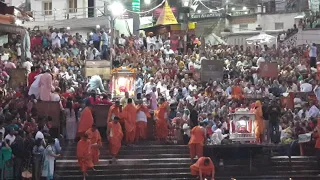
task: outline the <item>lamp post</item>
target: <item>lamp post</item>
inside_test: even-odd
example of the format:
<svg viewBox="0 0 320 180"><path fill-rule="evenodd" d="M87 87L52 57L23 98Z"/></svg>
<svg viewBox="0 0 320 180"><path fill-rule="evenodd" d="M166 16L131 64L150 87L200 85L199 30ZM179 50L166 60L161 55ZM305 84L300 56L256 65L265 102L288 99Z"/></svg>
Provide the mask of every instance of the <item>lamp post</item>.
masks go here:
<svg viewBox="0 0 320 180"><path fill-rule="evenodd" d="M182 28L184 31L185 32L184 37L184 41L183 54L186 54L187 52L187 45L188 29L188 24L189 16L188 16L190 12L190 0L182 0L183 17L183 24Z"/></svg>
<svg viewBox="0 0 320 180"><path fill-rule="evenodd" d="M110 48L114 49L115 30L115 22L116 18L120 16L125 12L125 8L124 8L123 4L117 1L114 1L113 3L108 6L109 11L111 12L110 19L111 34L110 43ZM113 65L113 61L111 53L110 55L110 72L112 71Z"/></svg>

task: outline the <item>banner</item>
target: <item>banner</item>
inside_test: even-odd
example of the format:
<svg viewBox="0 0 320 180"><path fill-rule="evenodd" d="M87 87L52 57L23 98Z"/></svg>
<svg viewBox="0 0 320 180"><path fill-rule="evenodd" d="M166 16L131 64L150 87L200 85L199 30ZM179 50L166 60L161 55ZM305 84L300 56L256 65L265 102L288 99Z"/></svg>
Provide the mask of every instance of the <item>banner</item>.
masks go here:
<svg viewBox="0 0 320 180"><path fill-rule="evenodd" d="M214 60L202 60L201 63L201 70L200 75L201 81L207 82L207 81L211 80L215 81L219 79L220 80L222 80L223 76L224 65L224 61Z"/></svg>
<svg viewBox="0 0 320 180"><path fill-rule="evenodd" d="M0 46L4 46L3 45L8 43L8 35L2 35L4 36L0 36Z"/></svg>
<svg viewBox="0 0 320 180"><path fill-rule="evenodd" d="M305 134L300 134L298 137L298 143L305 143L311 141L312 133L307 133Z"/></svg>
<svg viewBox="0 0 320 180"><path fill-rule="evenodd" d="M276 63L266 62L264 62L260 64L259 69L259 73L260 77L267 78L277 78L278 76L278 64Z"/></svg>

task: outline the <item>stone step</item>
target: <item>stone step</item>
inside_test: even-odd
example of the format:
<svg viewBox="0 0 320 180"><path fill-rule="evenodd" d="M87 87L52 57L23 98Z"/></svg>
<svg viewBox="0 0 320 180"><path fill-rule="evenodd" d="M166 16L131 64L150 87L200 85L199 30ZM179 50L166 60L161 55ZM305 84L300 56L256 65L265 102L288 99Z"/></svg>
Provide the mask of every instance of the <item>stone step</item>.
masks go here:
<svg viewBox="0 0 320 180"><path fill-rule="evenodd" d="M134 154L134 158L140 159L157 158L188 158L189 156L189 154L137 154L139 155L135 155ZM133 155L125 155L119 154L118 159L131 159L133 156ZM110 159L113 157L108 153L100 155L100 159ZM77 159L77 156L73 155L65 155L64 154L63 159L67 159L71 160L73 159Z"/></svg>
<svg viewBox="0 0 320 180"><path fill-rule="evenodd" d="M178 163L190 163L190 158L163 158L159 159L118 159L117 162L118 165L134 165L143 164L162 163L169 163L173 162ZM74 165L78 165L78 161L76 160L69 160L63 159L61 160L57 160L57 165L70 166ZM109 164L110 160L111 159L100 159L98 165L104 165Z"/></svg>
<svg viewBox="0 0 320 180"><path fill-rule="evenodd" d="M125 155L142 154L153 154L151 155L160 154L189 154L189 149L120 149L119 155ZM63 150L62 153L66 155L70 155L74 154L74 155L76 154L76 150ZM101 150L100 148L100 153L103 154L108 154L108 149L102 148Z"/></svg>
<svg viewBox="0 0 320 180"><path fill-rule="evenodd" d="M128 179L132 180L136 179L143 180L143 179L148 180L152 179L161 180L179 180L186 179L191 180L196 180L196 178L190 176L190 173L180 173L170 172L164 173L150 174L146 173L138 175L127 175L123 174L117 175L116 176L108 174L104 175L95 175L94 172L89 172L88 175L87 180L107 179L118 180L128 180ZM231 180L232 177L235 180L290 180L289 177L292 180L319 180L319 176L315 175L287 175L283 174L281 175L267 175L245 176L235 176L229 175L223 176L217 175L215 179L220 180ZM80 175L68 175L64 176L58 176L60 180L82 180L82 176Z"/></svg>

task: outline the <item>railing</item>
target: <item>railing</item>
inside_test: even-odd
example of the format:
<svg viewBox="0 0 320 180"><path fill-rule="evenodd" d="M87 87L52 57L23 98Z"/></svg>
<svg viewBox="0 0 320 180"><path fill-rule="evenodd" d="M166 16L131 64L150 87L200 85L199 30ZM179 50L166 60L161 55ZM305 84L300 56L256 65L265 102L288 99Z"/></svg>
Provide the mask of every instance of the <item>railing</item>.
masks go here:
<svg viewBox="0 0 320 180"><path fill-rule="evenodd" d="M48 21L63 20L74 19L91 18L100 17L105 15L105 6L100 6L102 7L86 7L78 8L60 9L56 9L40 11L31 11L34 21ZM125 13L121 18L128 18L128 14ZM106 13L109 14L109 11Z"/></svg>

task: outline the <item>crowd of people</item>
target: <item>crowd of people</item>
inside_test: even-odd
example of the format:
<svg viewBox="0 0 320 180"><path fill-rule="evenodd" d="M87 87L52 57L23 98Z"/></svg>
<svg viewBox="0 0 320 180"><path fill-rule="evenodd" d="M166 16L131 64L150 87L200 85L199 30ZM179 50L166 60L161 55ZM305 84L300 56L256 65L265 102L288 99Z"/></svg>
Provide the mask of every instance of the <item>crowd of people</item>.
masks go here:
<svg viewBox="0 0 320 180"><path fill-rule="evenodd" d="M122 145L130 145L146 140L147 124L148 118L153 116L155 120L155 136L160 143L189 144L191 158L202 156L201 147L205 144L219 144L230 143L229 133L234 132L236 124L230 123L231 118L230 114L242 109L255 114L255 129L256 143L282 143L287 144L297 139L299 135L316 130L319 111L318 101L320 97L316 60L318 56L317 46L313 45L301 47L259 45L250 47L222 45L203 45L193 34L188 38L186 55L184 54L182 38L173 34L169 35L155 36L151 33L138 36L121 36L115 39L114 48L110 48L110 37L106 31L100 29L86 37L79 34L72 35L66 30L51 29L47 31L30 31L31 46L31 56L22 60L21 36L9 35L9 42L1 47L1 69L0 78L1 114L0 118L2 141L1 175L7 179L18 179L27 176L29 168L33 163L33 176L38 179L42 176L52 179L54 172L54 162L61 151L58 138L52 131L52 117L41 117L37 111L36 104L40 101L58 101L65 120L62 126L62 135L70 142L79 137L77 156L85 179L87 169L93 168L99 159L99 152L102 146L102 139L107 138L109 143L109 151L114 157L112 162L116 164L116 158ZM133 97L127 91L122 99L113 99L108 86L99 75L93 76L89 79L84 73L85 62L92 60L107 60L112 58L114 67L128 67L137 69ZM202 82L199 75L201 71L201 61L224 61L223 77ZM110 105L107 122L107 137L102 137L94 122L95 113L92 107L98 104ZM8 86L10 72L17 68L25 68L28 74L27 83L14 88ZM272 78L260 76L261 64L266 62L276 62L278 75ZM304 96L295 96L292 107L287 103L280 103L281 99L300 92L313 94L316 98L311 100ZM202 160L209 164L208 160Z"/></svg>

